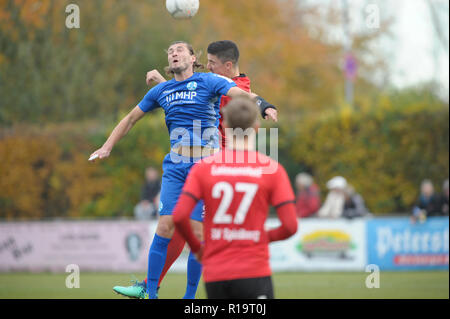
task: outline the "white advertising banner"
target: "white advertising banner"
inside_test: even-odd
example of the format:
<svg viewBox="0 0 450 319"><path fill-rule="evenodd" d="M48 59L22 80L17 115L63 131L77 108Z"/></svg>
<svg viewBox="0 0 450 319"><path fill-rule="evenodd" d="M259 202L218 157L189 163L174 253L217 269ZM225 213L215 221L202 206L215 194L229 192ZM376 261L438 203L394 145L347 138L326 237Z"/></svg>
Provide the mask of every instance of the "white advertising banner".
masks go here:
<svg viewBox="0 0 450 319"><path fill-rule="evenodd" d="M65 272L66 267L71 264L77 264L82 271L147 272L149 248L156 229L157 222L121 221L90 221L76 222L56 221L54 222L34 222L0 223L0 271L42 271ZM299 230L295 235L286 240L269 244L272 271L364 271L367 261L366 220L335 220L301 219L299 223ZM186 272L189 250L187 245L169 272ZM276 227L279 223L277 218L267 220L267 227Z"/></svg>
<svg viewBox="0 0 450 319"><path fill-rule="evenodd" d="M299 228L296 234L286 240L278 242L274 242L270 244L270 261L273 272L282 271L364 271L367 264L366 221L362 219L356 220L343 220L303 219L299 221ZM279 225L278 219L270 219L266 222L268 227L273 227Z"/></svg>
<svg viewBox="0 0 450 319"><path fill-rule="evenodd" d="M77 265L81 271L119 271L142 272L147 270L149 243L149 239L152 229L147 222L127 221L102 221L64 222L57 221L53 222L34 222L0 223L0 271L42 271L65 272L67 266L73 264Z"/></svg>

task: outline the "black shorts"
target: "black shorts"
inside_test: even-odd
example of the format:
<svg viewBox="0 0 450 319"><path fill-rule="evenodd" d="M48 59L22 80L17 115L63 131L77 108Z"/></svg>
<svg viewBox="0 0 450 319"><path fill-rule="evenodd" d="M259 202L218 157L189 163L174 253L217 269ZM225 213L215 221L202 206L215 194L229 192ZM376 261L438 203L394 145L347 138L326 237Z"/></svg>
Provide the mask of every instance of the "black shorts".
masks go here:
<svg viewBox="0 0 450 319"><path fill-rule="evenodd" d="M266 277L262 277L221 281L211 282L205 283L205 286L208 299L273 299L274 297L271 275Z"/></svg>

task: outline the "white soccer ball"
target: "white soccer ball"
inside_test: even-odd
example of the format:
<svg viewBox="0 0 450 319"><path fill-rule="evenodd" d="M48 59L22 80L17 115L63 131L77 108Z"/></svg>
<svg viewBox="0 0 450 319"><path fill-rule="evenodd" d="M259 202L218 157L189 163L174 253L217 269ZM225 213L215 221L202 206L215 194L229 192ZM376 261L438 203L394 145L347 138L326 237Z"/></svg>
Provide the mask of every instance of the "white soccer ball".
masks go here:
<svg viewBox="0 0 450 319"><path fill-rule="evenodd" d="M193 17L197 12L199 8L199 0L166 0L166 7L168 11L174 18L179 19L185 19Z"/></svg>

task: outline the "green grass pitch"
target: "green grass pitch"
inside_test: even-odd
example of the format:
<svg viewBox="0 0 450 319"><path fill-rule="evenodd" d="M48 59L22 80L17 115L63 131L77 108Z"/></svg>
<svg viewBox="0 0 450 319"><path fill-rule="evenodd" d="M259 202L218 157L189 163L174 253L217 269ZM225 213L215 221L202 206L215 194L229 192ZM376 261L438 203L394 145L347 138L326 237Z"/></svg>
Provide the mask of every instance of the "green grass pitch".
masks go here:
<svg viewBox="0 0 450 319"><path fill-rule="evenodd" d="M349 299L361 299L378 298L389 299L393 298L408 299L420 298L449 299L449 271L421 272L382 272L380 274L380 288L367 289L365 283L369 273L359 272L338 272L334 273L314 272L300 272L276 273L272 275L276 299L319 299L323 298L334 299L344 298ZM80 288L67 289L65 285L66 276L70 274L30 273L0 273L0 298L4 299L51 298L89 299L96 298L125 298L112 292L112 287L116 285L129 285L133 275L118 273L80 273ZM168 273L159 292L159 299L180 299L184 293L186 278L186 274ZM196 298L201 299L207 298L202 280L201 280ZM146 274L133 274L138 278L143 278Z"/></svg>

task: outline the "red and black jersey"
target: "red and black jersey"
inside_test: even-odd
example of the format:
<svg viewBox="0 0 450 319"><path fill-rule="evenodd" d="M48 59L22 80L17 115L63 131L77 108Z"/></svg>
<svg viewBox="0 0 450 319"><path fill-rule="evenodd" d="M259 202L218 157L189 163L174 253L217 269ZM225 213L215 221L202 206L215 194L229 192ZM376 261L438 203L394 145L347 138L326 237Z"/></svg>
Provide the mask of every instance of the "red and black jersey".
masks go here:
<svg viewBox="0 0 450 319"><path fill-rule="evenodd" d="M219 123L219 133L220 135L222 148L224 149L226 145L226 139L224 129L222 124L223 120L222 108L226 106L229 102L231 99L230 97L223 95L222 95L220 99L220 102L219 107L221 118L220 116ZM243 90L249 92L251 92L250 85L250 80L245 74L241 74L238 76L233 78L232 80L236 83L237 87L241 88Z"/></svg>
<svg viewBox="0 0 450 319"><path fill-rule="evenodd" d="M297 227L294 204L295 197L287 173L281 164L258 152L233 150L226 149L195 164L191 170L183 188L183 192L174 211L174 222L195 253L200 247L200 243L190 230L188 220L191 210L198 200L204 200L205 207L204 228L203 277L206 282L270 276L269 253L268 245L270 241L282 239L296 231ZM263 227L268 216L269 206L275 206L281 218L278 208L289 204L293 207L288 211L282 213L286 219L280 218L283 224L288 224L291 230L286 233L283 228L267 232Z"/></svg>

